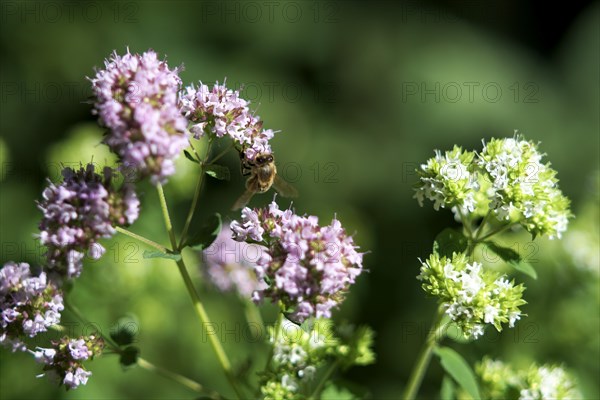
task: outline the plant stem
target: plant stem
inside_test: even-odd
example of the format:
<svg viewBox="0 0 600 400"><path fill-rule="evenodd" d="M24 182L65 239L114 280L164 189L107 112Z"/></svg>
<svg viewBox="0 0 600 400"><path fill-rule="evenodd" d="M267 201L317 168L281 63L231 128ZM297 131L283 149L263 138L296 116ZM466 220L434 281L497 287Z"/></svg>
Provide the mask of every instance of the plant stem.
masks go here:
<svg viewBox="0 0 600 400"><path fill-rule="evenodd" d="M161 207L165 224L169 237L173 249L177 249L177 243L174 231L172 225L167 205L166 200L162 186L159 182L156 187L158 192Z"/></svg>
<svg viewBox="0 0 600 400"><path fill-rule="evenodd" d="M204 169L204 165L208 156L210 152L212 141L209 141L205 155L203 160L200 160L201 166L200 170L200 174L197 181L195 190L185 223L182 231L180 236L180 240L179 244L176 248L180 251L184 245L195 211L200 195L205 173Z"/></svg>
<svg viewBox="0 0 600 400"><path fill-rule="evenodd" d="M487 223L488 219L489 218L491 214L491 209L484 217L482 221L476 231L475 234L474 240L477 241L479 240L479 237L483 231L484 228Z"/></svg>
<svg viewBox="0 0 600 400"><path fill-rule="evenodd" d="M175 262L183 279L187 290L202 325L202 329L206 329L211 323L193 283L182 258ZM238 399L243 399L244 396L238 386L233 374L231 364L224 351L223 347L214 334L207 332L211 344L230 384L236 393ZM177 241L173 230L167 205L162 186L158 183L157 188L166 228L168 231L172 247L177 248Z"/></svg>
<svg viewBox="0 0 600 400"><path fill-rule="evenodd" d="M460 207L456 205L456 208L460 217L462 223L467 233L469 238L473 239L473 233L470 222L471 221L467 220Z"/></svg>
<svg viewBox="0 0 600 400"><path fill-rule="evenodd" d="M90 324L89 322L83 315L76 306L73 305L69 302L65 300L64 302L65 308L71 312L80 322L86 326ZM98 331L98 333L111 348L116 352L120 354L121 350L118 344L109 336L104 335L102 332Z"/></svg>
<svg viewBox="0 0 600 400"><path fill-rule="evenodd" d="M218 160L224 156L228 151L232 149L234 145L232 144L228 146L221 152L216 156L209 162L208 162L204 165L211 165Z"/></svg>
<svg viewBox="0 0 600 400"><path fill-rule="evenodd" d="M250 327L254 324L258 325L258 328L262 331L264 328L264 323L261 315L256 305L252 301L244 299L244 311L245 317L249 327Z"/></svg>
<svg viewBox="0 0 600 400"><path fill-rule="evenodd" d="M317 398L326 382L338 367L339 365L339 361L334 361L325 373L318 384L315 388L311 395L308 398L308 400L312 400Z"/></svg>
<svg viewBox="0 0 600 400"><path fill-rule="evenodd" d="M501 227L494 230L493 230L482 237L477 239L478 242L481 242L485 240L494 235L498 234L507 230L513 226L514 226L514 222L513 224L508 224L504 225Z"/></svg>
<svg viewBox="0 0 600 400"><path fill-rule="evenodd" d="M191 140L188 140L188 142L193 151L197 158L197 160L199 163L201 159L194 146Z"/></svg>
<svg viewBox="0 0 600 400"><path fill-rule="evenodd" d="M137 363L140 367L150 371L154 372L160 375L176 382L198 393L204 393L204 389L202 385L197 382L186 377L163 368L155 365L144 359L140 357L137 358ZM211 393L208 397L215 399L220 399L221 397L216 393Z"/></svg>
<svg viewBox="0 0 600 400"><path fill-rule="evenodd" d="M201 393L205 392L203 386L199 383L181 375L161 367L157 366L142 358L138 357L136 361L139 366L145 369L159 374L187 387L196 392ZM69 302L64 301L65 307L82 323L88 325L89 323L87 320L77 308ZM120 346L109 337L100 332L98 332L108 346L117 354L121 354L122 350ZM216 393L210 393L211 398L219 399L221 397Z"/></svg>
<svg viewBox="0 0 600 400"><path fill-rule="evenodd" d="M142 242L163 252L166 253L170 250L167 248L151 240L130 231L121 227L116 227L115 229L120 233L124 234Z"/></svg>
<svg viewBox="0 0 600 400"><path fill-rule="evenodd" d="M272 346L271 347L267 358L267 362L264 369L265 373L271 369L272 360L274 353L275 347L279 339L279 335L281 330L281 326L283 321L284 315L282 311L282 305L280 302L280 311L274 326ZM259 386L257 389L256 397L260 396L261 391Z"/></svg>
<svg viewBox="0 0 600 400"><path fill-rule="evenodd" d="M284 315L283 312L280 311L278 318L274 327L274 331L273 344L270 350L270 352L267 360L267 364L265 368L265 370L269 370L270 369L273 356L275 347L277 343L278 342Z"/></svg>
<svg viewBox="0 0 600 400"><path fill-rule="evenodd" d="M200 174L197 181L195 190L192 201L185 223L184 227L180 236L180 242L177 247L179 251L184 245L194 214L197 205L201 190L203 182L204 175L204 171L205 170L201 169Z"/></svg>
<svg viewBox="0 0 600 400"><path fill-rule="evenodd" d="M406 400L411 400L415 399L424 376L430 362L433 350L441 338L442 328L441 324L443 316L443 312L440 307L432 324L432 327L424 344L417 362L412 372L406 389L402 398Z"/></svg>

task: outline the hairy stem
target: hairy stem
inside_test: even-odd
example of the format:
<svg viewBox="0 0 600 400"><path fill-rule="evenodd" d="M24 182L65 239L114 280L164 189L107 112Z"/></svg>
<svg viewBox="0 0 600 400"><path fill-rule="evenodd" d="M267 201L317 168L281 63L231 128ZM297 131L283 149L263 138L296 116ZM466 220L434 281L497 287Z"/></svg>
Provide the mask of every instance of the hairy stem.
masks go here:
<svg viewBox="0 0 600 400"><path fill-rule="evenodd" d="M160 183L156 185L158 193L161 207L163 215L165 226L167 230L171 244L174 249L177 249L177 243L175 235L171 221L166 200L163 189Z"/></svg>
<svg viewBox="0 0 600 400"><path fill-rule="evenodd" d="M432 327L424 344L416 364L412 372L402 399L411 400L415 399L432 356L432 352L441 339L443 330L442 320L443 318L443 310L440 308L433 322Z"/></svg>
<svg viewBox="0 0 600 400"><path fill-rule="evenodd" d="M475 233L474 240L477 241L478 241L480 236L484 229L490 216L492 211L490 210L484 217L482 221L477 229Z"/></svg>
<svg viewBox="0 0 600 400"><path fill-rule="evenodd" d="M194 286L182 257L176 261L179 271L184 281L186 288L194 306L196 312L202 325L202 329L206 329L211 323L207 313ZM245 398L235 379L230 362L221 344L215 335L208 332L206 332L212 347L216 354L219 362L229 382L239 399ZM174 231L172 226L168 208L162 187L159 183L157 187L165 224L167 230L173 247L177 249L177 243Z"/></svg>
<svg viewBox="0 0 600 400"><path fill-rule="evenodd" d="M211 165L221 158L235 146L232 144L228 146L211 160L211 161L206 163L205 165Z"/></svg>
<svg viewBox="0 0 600 400"><path fill-rule="evenodd" d="M159 250L160 251L165 253L169 251L169 249L151 240L130 231L121 227L115 227L116 231L120 233L124 234L144 243Z"/></svg>
<svg viewBox="0 0 600 400"><path fill-rule="evenodd" d="M322 377L312 393L308 398L308 400L310 400L317 399L324 386L327 381L339 366L339 361L334 361L330 366Z"/></svg>
<svg viewBox="0 0 600 400"><path fill-rule="evenodd" d="M200 383L176 373L155 365L140 357L138 357L136 361L139 366L145 369L156 373L174 381L198 393L204 393L204 388ZM87 320L77 308L69 302L65 302L65 307L83 324L87 326L89 323ZM108 336L104 335L101 331L97 333L102 337L104 341L111 349L114 353L119 354L123 353L121 347ZM222 397L215 393L208 394L210 398L219 399Z"/></svg>
<svg viewBox="0 0 600 400"><path fill-rule="evenodd" d="M456 206L456 208L460 217L462 223L469 238L473 239L473 232L471 226L471 221L466 218L466 217L459 206Z"/></svg>
<svg viewBox="0 0 600 400"><path fill-rule="evenodd" d="M197 205L200 195L204 179L205 172L204 169L204 164L206 161L210 152L210 148L212 143L210 140L203 160L200 161L200 173L197 181L196 186L188 214L186 218L185 224L180 236L180 241L177 247L178 251L184 246L188 233Z"/></svg>
<svg viewBox="0 0 600 400"><path fill-rule="evenodd" d="M282 306L280 302L280 311L274 326L272 345L269 351L268 357L267 358L267 362L264 369L264 372L270 371L272 363L272 359L274 354L275 347L279 339L279 335L284 316ZM260 396L261 392L259 386L257 389L256 397Z"/></svg>
<svg viewBox="0 0 600 400"><path fill-rule="evenodd" d="M509 229L515 225L514 223L510 223L489 232L485 235L482 237L477 239L478 242L481 242L495 235L505 231Z"/></svg>
<svg viewBox="0 0 600 400"><path fill-rule="evenodd" d="M188 378L184 376L155 365L144 359L138 356L137 363L140 367L158 374L182 385L198 393L206 393L202 385L195 381ZM208 397L212 399L221 399L222 397L216 393L207 393Z"/></svg>

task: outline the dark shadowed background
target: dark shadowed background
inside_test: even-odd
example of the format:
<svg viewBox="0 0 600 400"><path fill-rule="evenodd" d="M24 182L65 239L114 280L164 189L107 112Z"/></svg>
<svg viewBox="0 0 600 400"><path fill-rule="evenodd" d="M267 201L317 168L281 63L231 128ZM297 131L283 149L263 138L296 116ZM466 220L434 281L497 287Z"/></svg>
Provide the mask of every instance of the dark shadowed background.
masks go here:
<svg viewBox="0 0 600 400"><path fill-rule="evenodd" d="M184 64L183 83L224 81L251 101L268 128L282 131L272 141L281 174L302 192L293 205L299 213L316 214L326 223L336 214L366 252L365 272L334 319L370 325L376 330L377 364L348 371L337 378L367 389L373 398L398 398L426 334L436 303L425 297L416 278L420 257L427 257L435 234L454 222L450 212L420 206L412 199L416 168L438 149L449 149L454 144L480 150L482 138L512 136L515 129L541 144L578 216L563 241L530 240L526 235L508 235L505 241L526 256L539 272L537 282L519 274L516 279L526 282L527 317L501 335L490 331L475 344L448 343L473 363L488 354L524 367L534 360L540 363L561 363L577 377L587 398L598 398L600 341L598 263L599 61L599 3L564 2L557 6L524 4L518 1L401 2L383 1L164 1L137 2L3 1L0 5L0 133L0 223L1 262L12 260L40 264L43 252L33 238L40 216L34 201L39 199L47 177L57 181L61 165L74 166L93 160L101 166L113 160L100 142L102 133L86 102L91 93L87 79L113 50L139 52L153 48L173 66ZM132 312L139 320L138 344L145 358L229 393L205 335L201 334L175 266L167 260L151 261L142 258L143 247L120 235L104 243L108 251L100 261L89 262L70 296L95 326L82 326L66 313L77 335L97 329L107 332L117 319ZM0 394L5 399L56 398L120 399L125 398L193 398L193 393L139 368L122 371L115 356L107 356L88 364L93 373L88 385L68 394L35 375L41 371L29 355L1 350ZM203 283L198 269L193 272L234 364L266 349L244 330L242 309L234 296L220 294ZM196 220L215 212L236 218L228 209L243 188L235 153L226 159L233 172L232 182L207 181ZM181 157L177 176L165 187L177 228L182 226L196 177L192 164ZM130 229L167 243L155 193L149 185L141 187L143 214ZM424 381L423 398L437 397L442 371L435 359ZM252 205L267 204L272 195L255 196ZM266 306L265 320L272 323L272 309Z"/></svg>

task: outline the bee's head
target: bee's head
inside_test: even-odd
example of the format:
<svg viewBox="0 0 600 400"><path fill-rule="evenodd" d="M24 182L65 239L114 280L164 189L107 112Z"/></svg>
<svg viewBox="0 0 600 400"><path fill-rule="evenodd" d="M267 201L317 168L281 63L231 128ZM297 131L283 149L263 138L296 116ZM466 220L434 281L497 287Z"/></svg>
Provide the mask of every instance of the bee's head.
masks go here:
<svg viewBox="0 0 600 400"><path fill-rule="evenodd" d="M274 159L272 154L268 153L262 153L258 155L257 155L255 159L257 164L262 165L273 162Z"/></svg>

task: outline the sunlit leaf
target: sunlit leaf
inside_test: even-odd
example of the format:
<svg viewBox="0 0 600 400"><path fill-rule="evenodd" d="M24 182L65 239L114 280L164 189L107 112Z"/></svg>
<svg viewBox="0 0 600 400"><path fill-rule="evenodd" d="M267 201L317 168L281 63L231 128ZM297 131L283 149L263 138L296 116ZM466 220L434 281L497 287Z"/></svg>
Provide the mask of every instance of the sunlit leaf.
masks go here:
<svg viewBox="0 0 600 400"><path fill-rule="evenodd" d="M486 241L485 245L489 248L496 254L515 269L533 278L533 279L537 279L537 274L534 268L526 261L520 256L518 252L510 248L501 246L491 241Z"/></svg>
<svg viewBox="0 0 600 400"><path fill-rule="evenodd" d="M447 347L437 347L434 351L440 358L442 367L461 387L475 399L480 399L479 389L475 375L472 369L462 356L452 349Z"/></svg>

